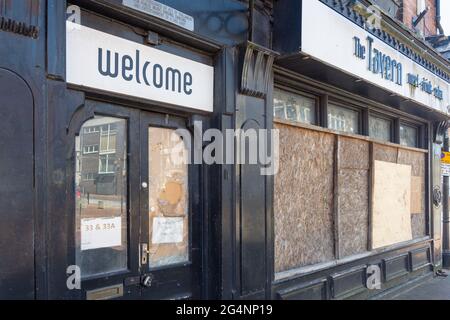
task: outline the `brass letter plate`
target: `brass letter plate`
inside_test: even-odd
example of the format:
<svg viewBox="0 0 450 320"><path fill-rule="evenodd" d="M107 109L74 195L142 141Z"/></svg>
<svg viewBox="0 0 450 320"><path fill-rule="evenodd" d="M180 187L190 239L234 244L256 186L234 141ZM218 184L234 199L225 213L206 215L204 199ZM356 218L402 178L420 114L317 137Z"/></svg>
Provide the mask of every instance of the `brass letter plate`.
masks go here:
<svg viewBox="0 0 450 320"><path fill-rule="evenodd" d="M86 299L89 300L107 300L122 297L124 292L123 284L119 284L121 285L117 285L100 289L89 291L86 292Z"/></svg>

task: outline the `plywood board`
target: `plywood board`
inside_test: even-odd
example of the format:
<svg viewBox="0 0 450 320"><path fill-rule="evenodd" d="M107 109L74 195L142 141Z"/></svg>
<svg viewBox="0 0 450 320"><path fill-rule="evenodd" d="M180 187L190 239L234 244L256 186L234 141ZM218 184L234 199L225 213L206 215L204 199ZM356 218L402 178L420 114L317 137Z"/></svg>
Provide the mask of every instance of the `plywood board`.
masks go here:
<svg viewBox="0 0 450 320"><path fill-rule="evenodd" d="M411 166L407 165L403 165L380 161L374 161L372 209L372 249L383 247L402 242L412 240L411 215Z"/></svg>
<svg viewBox="0 0 450 320"><path fill-rule="evenodd" d="M335 140L334 135L286 125L276 124L275 128L280 130L280 171L275 177L274 204L275 226L275 272L281 272L322 262L333 261L334 256L333 209L334 150Z"/></svg>
<svg viewBox="0 0 450 320"><path fill-rule="evenodd" d="M423 212L422 214L412 214L411 217L412 231L412 235L414 239L426 237L426 216Z"/></svg>
<svg viewBox="0 0 450 320"><path fill-rule="evenodd" d="M369 156L369 150L370 142L348 137L338 136L337 170L336 183L337 188L335 191L337 200L335 204L335 223L337 227L337 242L339 258L347 257L367 251L368 241L369 199L368 201L369 187L369 169L370 165Z"/></svg>
<svg viewBox="0 0 450 320"><path fill-rule="evenodd" d="M397 163L398 152L398 148L387 146L380 144L374 143L373 146L373 156L374 160L390 162L395 163Z"/></svg>
<svg viewBox="0 0 450 320"><path fill-rule="evenodd" d="M369 174L368 170L357 170L341 169L338 176L339 198L338 206L339 206L338 228L339 250L341 258L365 252L367 251L368 243L369 200L368 198Z"/></svg>
<svg viewBox="0 0 450 320"><path fill-rule="evenodd" d="M417 176L413 176L412 178L411 185L411 214L421 214L425 212L425 208L424 189L424 177Z"/></svg>
<svg viewBox="0 0 450 320"><path fill-rule="evenodd" d="M412 168L412 175L414 176L418 176L425 177L426 163L426 157L427 155L421 152L419 152L403 149L400 148L398 152L398 162L399 164L410 165Z"/></svg>
<svg viewBox="0 0 450 320"><path fill-rule="evenodd" d="M362 140L353 138L343 137L339 137L339 148L338 152L339 160L339 169L346 169L369 170L370 163L369 158L369 142Z"/></svg>

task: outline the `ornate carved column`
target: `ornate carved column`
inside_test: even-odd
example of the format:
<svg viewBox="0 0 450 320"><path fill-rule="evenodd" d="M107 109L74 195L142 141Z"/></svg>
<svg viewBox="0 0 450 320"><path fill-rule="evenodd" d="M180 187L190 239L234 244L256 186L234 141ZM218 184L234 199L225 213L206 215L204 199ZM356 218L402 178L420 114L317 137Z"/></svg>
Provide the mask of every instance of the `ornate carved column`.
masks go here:
<svg viewBox="0 0 450 320"><path fill-rule="evenodd" d="M236 165L237 197L236 210L236 241L238 249L236 253L238 298L261 299L270 297L270 286L273 272L272 267L273 253L272 222L273 177L261 175L261 164L246 164ZM240 48L240 79L239 92L237 96L236 129L241 129L244 133L248 130L272 129L272 102L273 80L272 66L277 53L260 46L251 42L248 42ZM240 141L235 148L242 151ZM246 142L245 150L249 149L247 143Z"/></svg>

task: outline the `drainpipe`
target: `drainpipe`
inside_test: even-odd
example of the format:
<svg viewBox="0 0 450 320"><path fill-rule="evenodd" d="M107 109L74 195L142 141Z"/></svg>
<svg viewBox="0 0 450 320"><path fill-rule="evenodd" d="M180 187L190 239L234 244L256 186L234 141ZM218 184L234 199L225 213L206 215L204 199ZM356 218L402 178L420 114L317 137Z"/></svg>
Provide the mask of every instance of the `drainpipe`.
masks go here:
<svg viewBox="0 0 450 320"><path fill-rule="evenodd" d="M437 28L439 32L440 35L444 35L444 31L442 26L441 23L441 5L440 0L435 0L436 14L436 22Z"/></svg>
<svg viewBox="0 0 450 320"><path fill-rule="evenodd" d="M253 42L254 16L255 4L255 0L249 0L249 36L248 34L249 39L248 39L249 41Z"/></svg>

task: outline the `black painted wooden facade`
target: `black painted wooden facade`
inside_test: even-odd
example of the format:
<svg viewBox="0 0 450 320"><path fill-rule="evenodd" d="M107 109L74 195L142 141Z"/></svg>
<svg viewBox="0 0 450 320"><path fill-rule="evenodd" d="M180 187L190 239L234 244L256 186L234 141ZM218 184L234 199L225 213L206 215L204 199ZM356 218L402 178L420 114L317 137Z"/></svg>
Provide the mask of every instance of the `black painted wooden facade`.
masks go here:
<svg viewBox="0 0 450 320"><path fill-rule="evenodd" d="M376 264L382 267L386 290L415 279L429 276L440 266L440 204L434 205L432 191L428 192L430 237L412 244L373 254L279 281L274 281L273 177L260 176L259 166L249 165L193 166L190 187L195 195L192 202L194 217L193 241L195 252L191 266L154 274L156 287L147 289L140 282L149 274L138 269L139 241L138 233L130 233L130 272L87 282L82 290L67 290L67 267L75 264L74 151L75 138L83 123L98 113L129 119L129 147L130 221L132 225L140 224L139 215L132 213L142 209L140 184L141 180L141 125L152 123L161 126L167 125L166 115L190 129L194 121L202 121L205 129L271 129L273 125L272 95L274 83L301 82L310 77L326 90L332 85L354 96L362 95L419 117L430 124L426 137L429 146L428 191L440 182L439 159L444 117L424 110L410 102L404 104L376 88L355 86L353 80L324 65L303 59L300 51L296 57L283 58L283 46L297 46L297 29L287 34L282 22L298 18L291 6L283 6L283 1L257 1L254 8L248 8L256 1L175 0L160 1L195 18L196 30L190 32L167 22L126 8L117 0L73 0L70 4L81 6L82 24L140 43L145 43L149 30L157 34L161 41L158 49L211 65L215 67L214 111L211 115L188 112L174 106L69 86L65 81L65 32L68 1L62 0L0 0L0 16L2 23L0 30L0 119L0 171L2 179L0 190L0 299L86 299L86 291L123 284L123 299L323 299L368 298L374 295L365 286L367 264ZM17 25L6 27L6 20Z"/></svg>

